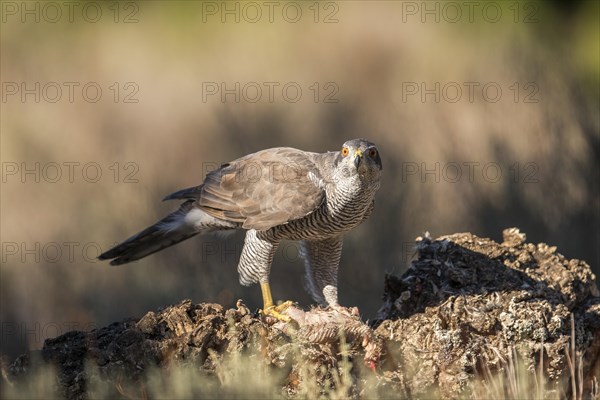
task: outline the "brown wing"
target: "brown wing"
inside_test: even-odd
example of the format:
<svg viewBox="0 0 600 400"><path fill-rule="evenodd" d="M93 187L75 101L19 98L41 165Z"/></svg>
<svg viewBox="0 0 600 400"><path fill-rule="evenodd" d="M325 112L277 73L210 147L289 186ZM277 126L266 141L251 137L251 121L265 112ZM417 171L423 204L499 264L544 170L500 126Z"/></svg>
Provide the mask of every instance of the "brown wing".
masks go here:
<svg viewBox="0 0 600 400"><path fill-rule="evenodd" d="M325 197L325 190L319 183L322 179L316 162L320 155L291 148L274 148L254 153L224 165L219 169L208 174L201 188L201 192L197 204L205 211L215 217L234 222L242 223L243 228L263 230L300 218L312 212L321 205Z"/></svg>

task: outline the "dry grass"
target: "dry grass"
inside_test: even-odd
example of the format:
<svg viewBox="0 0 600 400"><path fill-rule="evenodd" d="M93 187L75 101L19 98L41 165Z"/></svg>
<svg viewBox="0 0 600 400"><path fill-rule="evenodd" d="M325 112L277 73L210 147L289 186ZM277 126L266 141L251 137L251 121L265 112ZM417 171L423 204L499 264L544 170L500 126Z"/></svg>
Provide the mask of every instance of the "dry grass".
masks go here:
<svg viewBox="0 0 600 400"><path fill-rule="evenodd" d="M484 364L481 381L473 382L470 395L466 398L476 399L522 399L526 398L537 399L549 399L562 398L576 400L587 398L595 400L600 399L600 393L598 389L598 376L593 376L588 383L584 380L582 372L583 366L581 354L577 355L577 361L569 368L568 379L558 382L552 382L543 374L543 360L542 358L534 371L528 371L524 363L519 360L514 347L509 355L507 363L500 367L500 371L493 372ZM584 388L587 384L592 390L584 396Z"/></svg>
<svg viewBox="0 0 600 400"><path fill-rule="evenodd" d="M526 398L539 399L550 399L561 398L575 400L589 399L596 400L600 399L600 393L598 385L598 371L586 382L583 373L583 354L575 349L576 335L574 318L571 314L571 341L564 349L568 364L568 370L564 373L565 378L553 382L548 379L544 372L544 343L540 344L539 359L535 368L529 369L519 357L515 347L511 347L509 353L501 359L501 364L494 373L484 362L480 372L481 380L474 382L472 386L472 391L469 397L476 400L481 399L522 399ZM585 393L586 386L589 391Z"/></svg>
<svg viewBox="0 0 600 400"><path fill-rule="evenodd" d="M144 380L136 384L122 382L115 384L100 380L92 367L88 368L89 385L88 398L106 398L113 397L117 394L129 399L149 399L231 398L242 399L285 398L289 396L296 398L320 398L343 399L351 397L370 398L398 398L401 392L382 392L376 377L367 379L360 383L359 392L351 374L353 363L347 360L341 362L339 368L331 373L331 378L325 380L324 387L316 383L326 371L316 370L306 365L299 370L303 382L300 391L292 394L281 388L286 381L281 372L260 362L241 356L219 361L214 374L207 374L192 366L173 366L169 370L153 369L149 370ZM481 378L473 381L465 391L463 398L476 400L491 399L544 399L567 398L575 400L584 399L582 391L573 394L568 383L561 385L552 384L542 374L529 371L516 359L510 356L508 364L499 372L484 371ZM9 384L3 384L1 394L3 399L44 399L52 397L56 389L56 379L53 369L49 368L37 372L25 385L13 386ZM593 388L589 399L600 400L600 393L598 389L598 378L594 377L590 383ZM440 398L433 393L421 398ZM576 376L570 376L578 382Z"/></svg>
<svg viewBox="0 0 600 400"><path fill-rule="evenodd" d="M403 392L399 382L392 383L380 372L376 375L357 371L361 361L352 359L349 355L349 349L342 337L336 364L327 368L317 366L298 344L290 343L293 355L283 368L270 365L264 359L237 352L224 356L211 352L207 361L215 368L210 372L188 362L175 362L168 366L148 368L141 379L133 383L125 377L108 380L102 377L93 362L86 363L87 394L89 398L111 398L117 396L129 399L159 399L222 398L245 399L282 398L327 398L335 399L358 398L401 398ZM598 376L593 376L589 382L584 381L582 373L582 355L572 351L570 344L564 351L572 357L564 379L550 381L543 371L544 359L542 350L538 365L529 371L513 346L501 359L502 363L491 368L485 362L475 376L464 389L462 398L475 400L494 399L552 399L559 398L600 400ZM0 394L3 399L38 399L55 397L57 386L56 370L48 366L36 369L26 380L11 384L4 382ZM433 389L430 393L420 393L418 398L441 398L440 393ZM402 366L404 371L418 370L409 366ZM592 389L584 396L585 385Z"/></svg>

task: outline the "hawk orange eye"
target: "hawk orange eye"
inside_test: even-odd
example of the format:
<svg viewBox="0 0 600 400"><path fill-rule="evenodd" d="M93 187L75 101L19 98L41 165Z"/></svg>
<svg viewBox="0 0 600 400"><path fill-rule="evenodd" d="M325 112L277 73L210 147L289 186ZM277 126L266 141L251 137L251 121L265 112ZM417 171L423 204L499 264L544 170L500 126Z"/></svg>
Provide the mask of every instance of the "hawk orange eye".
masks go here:
<svg viewBox="0 0 600 400"><path fill-rule="evenodd" d="M344 147L341 152L342 156L345 157L349 154L349 149L346 147Z"/></svg>
<svg viewBox="0 0 600 400"><path fill-rule="evenodd" d="M377 156L377 150L373 148L371 148L368 153L369 157L374 158L378 157Z"/></svg>

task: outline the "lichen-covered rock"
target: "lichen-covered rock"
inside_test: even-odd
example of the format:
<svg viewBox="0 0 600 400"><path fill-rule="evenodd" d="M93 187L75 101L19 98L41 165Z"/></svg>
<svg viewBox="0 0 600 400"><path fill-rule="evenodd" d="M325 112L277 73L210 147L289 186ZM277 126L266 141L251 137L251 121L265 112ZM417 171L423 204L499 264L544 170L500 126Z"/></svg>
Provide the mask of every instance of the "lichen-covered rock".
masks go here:
<svg viewBox="0 0 600 400"><path fill-rule="evenodd" d="M188 367L200 374L214 374L223 360L230 354L244 354L257 363L283 369L288 377L278 382L286 394L292 395L302 390L301 384L309 378L319 377L322 381L312 383L325 388L339 360L341 339L345 345L346 357L360 363L359 350L367 348L371 358L380 357L372 338L373 331L351 312L316 308L307 312L292 306L286 312L296 320L290 323L267 321L252 313L239 301L236 309L226 309L216 304L194 304L188 299L180 303L155 312L149 312L139 320L128 319L90 332L73 331L45 342L41 353L44 363L55 366L57 371L57 393L69 398L86 398L90 378L105 381L103 396L115 396L129 394L141 395L140 389L146 380L145 375L149 370ZM19 385L26 376L41 366L42 362L32 363L27 355L23 355L13 363L5 377L8 385Z"/></svg>
<svg viewBox="0 0 600 400"><path fill-rule="evenodd" d="M427 237L417 239L418 256L401 278L390 276L386 278L384 302L379 312L376 334L386 338L387 351L395 361L386 367L402 380L405 393L437 393L445 397L457 397L479 376L489 372L506 369L514 351L529 371L538 371L540 360L544 361L543 370L552 385L550 389L564 395L565 382L571 375L569 364L572 351L569 346L574 332L575 352L581 359L584 384L589 388L599 371L600 315L600 298L593 273L584 261L568 260L547 245L526 243L524 234L513 228L504 231L504 243L499 243L467 233L442 237L434 241Z"/></svg>
<svg viewBox="0 0 600 400"><path fill-rule="evenodd" d="M597 393L600 374L600 299L594 276L586 262L565 259L553 246L528 244L524 235L514 228L505 230L503 244L467 233L438 238L417 238L417 257L402 277L386 276L383 301L377 320L370 327L359 319L357 309L314 309L305 311L293 306L285 310L292 323L278 322L252 312L240 302L232 310L216 304L193 304L189 299L136 319L129 319L89 332L74 331L46 341L42 350L18 357L11 365L2 359L2 395L25 397L33 376L49 365L43 389L32 392L37 397L60 395L70 398L105 397L145 398L241 397L445 397L530 397L518 369L526 377L535 373L535 387L546 390L536 397L571 397L574 380L577 394L584 397ZM505 373L509 382L493 385L489 382ZM499 387L505 392L489 394L489 387ZM524 392L510 392L519 386L526 388Z"/></svg>

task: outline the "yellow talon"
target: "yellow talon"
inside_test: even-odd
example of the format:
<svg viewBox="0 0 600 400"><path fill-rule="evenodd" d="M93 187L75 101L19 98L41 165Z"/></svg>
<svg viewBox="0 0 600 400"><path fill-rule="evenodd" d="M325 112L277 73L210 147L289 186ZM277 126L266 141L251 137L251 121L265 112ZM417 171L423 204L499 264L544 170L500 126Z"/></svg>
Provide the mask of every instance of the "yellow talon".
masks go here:
<svg viewBox="0 0 600 400"><path fill-rule="evenodd" d="M290 307L293 303L292 301L287 301L279 305L275 306L273 303L269 282L261 282L261 289L263 297L263 309L259 312L263 315L271 316L281 321L286 322L290 322L291 318L287 315L282 314L286 309Z"/></svg>
<svg viewBox="0 0 600 400"><path fill-rule="evenodd" d="M274 306L259 311L262 315L269 316L273 317L280 321L286 322L290 322L292 320L291 317L282 313L285 309L291 305L292 303L290 300L278 306Z"/></svg>

